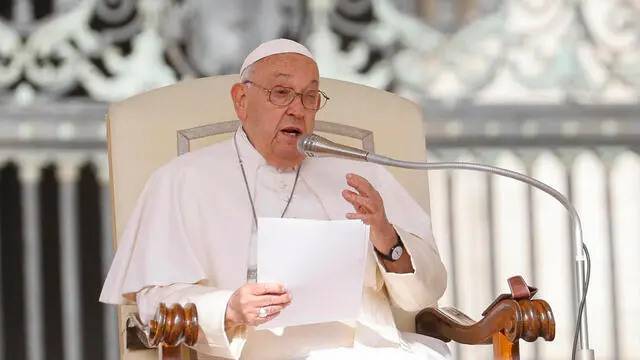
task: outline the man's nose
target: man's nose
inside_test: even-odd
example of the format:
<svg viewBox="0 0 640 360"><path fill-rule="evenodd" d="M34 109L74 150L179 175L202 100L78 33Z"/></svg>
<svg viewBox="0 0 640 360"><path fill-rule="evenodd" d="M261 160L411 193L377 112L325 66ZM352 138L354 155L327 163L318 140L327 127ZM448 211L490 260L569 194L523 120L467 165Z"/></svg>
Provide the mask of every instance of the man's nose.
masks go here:
<svg viewBox="0 0 640 360"><path fill-rule="evenodd" d="M302 118L305 114L306 109L303 105L302 101L302 97L298 94L289 105L287 109L287 114L298 118Z"/></svg>

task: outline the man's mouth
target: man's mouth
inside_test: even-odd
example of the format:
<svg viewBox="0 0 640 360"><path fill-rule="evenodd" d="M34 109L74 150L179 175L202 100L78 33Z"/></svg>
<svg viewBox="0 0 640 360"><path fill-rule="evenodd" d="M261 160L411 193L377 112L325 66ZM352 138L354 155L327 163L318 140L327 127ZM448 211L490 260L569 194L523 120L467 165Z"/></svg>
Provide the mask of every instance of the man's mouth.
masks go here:
<svg viewBox="0 0 640 360"><path fill-rule="evenodd" d="M283 133L288 136L295 137L296 137L302 134L302 132L299 128L293 127L287 127L280 130Z"/></svg>

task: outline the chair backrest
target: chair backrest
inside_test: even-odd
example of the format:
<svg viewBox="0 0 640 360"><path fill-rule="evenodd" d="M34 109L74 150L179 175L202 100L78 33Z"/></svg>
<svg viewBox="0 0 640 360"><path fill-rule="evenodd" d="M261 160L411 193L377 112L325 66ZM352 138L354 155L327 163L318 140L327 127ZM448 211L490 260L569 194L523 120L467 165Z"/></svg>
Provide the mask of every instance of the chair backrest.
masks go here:
<svg viewBox="0 0 640 360"><path fill-rule="evenodd" d="M108 142L111 185L114 242L116 246L145 182L156 169L179 154L229 138L239 126L230 95L231 86L240 79L237 75L225 75L191 80L153 90L114 104L110 107L107 119ZM373 150L382 155L405 160L426 161L426 148L421 109L415 104L394 94L376 89L333 79L321 78L321 87L331 98L326 106L317 113L317 133L345 144ZM419 203L429 213L428 181L426 172L391 168L390 170ZM398 326L404 330L411 331L413 324L413 315L394 310ZM121 307L119 312L121 331L126 313L135 309ZM124 357L128 360L139 357L126 355L120 341Z"/></svg>

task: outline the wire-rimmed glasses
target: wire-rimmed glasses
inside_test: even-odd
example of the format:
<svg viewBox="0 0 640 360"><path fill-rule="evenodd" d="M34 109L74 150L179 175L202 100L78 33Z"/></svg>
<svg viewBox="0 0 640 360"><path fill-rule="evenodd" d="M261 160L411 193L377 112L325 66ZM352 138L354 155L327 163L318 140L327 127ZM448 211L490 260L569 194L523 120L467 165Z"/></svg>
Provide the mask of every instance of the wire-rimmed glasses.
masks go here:
<svg viewBox="0 0 640 360"><path fill-rule="evenodd" d="M269 89L261 86L251 81L248 80L244 82L257 86L268 93L268 101L277 106L288 106L294 101L297 96L300 96L304 107L309 110L319 110L325 105L330 98L323 92L319 90L309 89L302 92L296 92L293 88L277 85Z"/></svg>

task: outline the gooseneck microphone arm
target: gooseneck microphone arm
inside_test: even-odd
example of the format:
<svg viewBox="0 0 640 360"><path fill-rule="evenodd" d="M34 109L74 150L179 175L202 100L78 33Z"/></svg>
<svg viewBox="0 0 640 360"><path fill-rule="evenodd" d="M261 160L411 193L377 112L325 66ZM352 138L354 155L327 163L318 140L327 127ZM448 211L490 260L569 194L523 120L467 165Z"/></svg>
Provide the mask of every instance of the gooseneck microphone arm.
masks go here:
<svg viewBox="0 0 640 360"><path fill-rule="evenodd" d="M468 170L485 172L518 180L536 188L550 195L559 202L569 212L572 229L571 235L576 264L576 287L579 302L572 357L574 359L587 360L593 360L595 355L593 350L589 349L588 324L587 320L586 299L590 275L590 257L583 240L583 234L581 222L577 211L568 199L561 193L545 183L523 174L502 168L481 164L465 162L417 162L396 160L359 149L335 143L315 134L301 136L298 142L298 150L308 157L323 157L327 156L347 158L354 160L370 162L382 165L409 169L428 170ZM576 354L576 342L579 334L580 349Z"/></svg>

